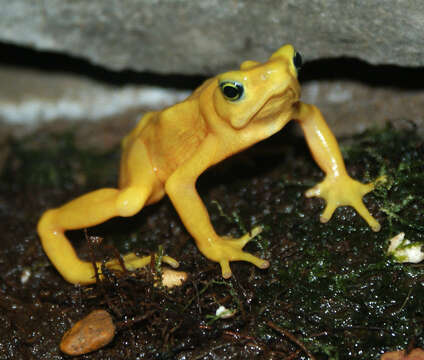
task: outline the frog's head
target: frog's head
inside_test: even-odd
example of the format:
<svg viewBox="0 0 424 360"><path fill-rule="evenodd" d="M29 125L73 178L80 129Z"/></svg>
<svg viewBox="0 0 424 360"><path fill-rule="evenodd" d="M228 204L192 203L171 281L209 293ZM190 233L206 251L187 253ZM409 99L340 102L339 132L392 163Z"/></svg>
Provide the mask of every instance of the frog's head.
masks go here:
<svg viewBox="0 0 424 360"><path fill-rule="evenodd" d="M227 72L217 76L218 85L214 93L214 103L217 114L230 123L232 127L239 129L244 127L252 120L265 120L290 111L293 104L300 98L300 87L297 78L297 74L301 64L301 58L291 45L285 45L278 50L264 63L249 60L242 63L239 70Z"/></svg>

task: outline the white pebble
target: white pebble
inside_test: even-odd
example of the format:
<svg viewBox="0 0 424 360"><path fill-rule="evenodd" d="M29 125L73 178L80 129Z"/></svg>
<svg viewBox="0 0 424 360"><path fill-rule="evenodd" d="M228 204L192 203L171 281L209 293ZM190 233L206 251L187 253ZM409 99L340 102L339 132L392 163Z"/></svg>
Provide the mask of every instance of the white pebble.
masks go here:
<svg viewBox="0 0 424 360"><path fill-rule="evenodd" d="M31 270L28 268L24 268L21 274L20 278L21 284L23 284L27 283L31 276Z"/></svg>

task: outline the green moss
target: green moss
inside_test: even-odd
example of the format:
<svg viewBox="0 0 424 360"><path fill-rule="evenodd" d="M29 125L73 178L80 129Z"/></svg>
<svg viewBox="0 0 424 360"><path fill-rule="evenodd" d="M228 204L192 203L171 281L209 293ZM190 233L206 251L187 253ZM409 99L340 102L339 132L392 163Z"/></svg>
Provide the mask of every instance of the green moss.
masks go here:
<svg viewBox="0 0 424 360"><path fill-rule="evenodd" d="M324 226L315 221L318 214L306 214L304 204L284 214L284 224L264 222L272 229L285 229L286 237L290 240L293 256L278 259L272 254L271 281L259 290L261 307L268 309L262 315L264 321L271 318L279 325L296 333L311 351L327 355L331 359L368 359L375 358L388 349L405 348L413 341L423 346L422 321L424 314L424 265L397 264L386 256L388 239L401 231L406 232L408 239L418 240L424 237L422 221L424 178L424 147L422 139L417 136L416 131L397 131L389 126L385 129L370 131L353 139L350 145L343 148L346 161L351 172L362 181L370 181L380 175L385 175L389 181L380 184L374 192L367 196L367 202L382 224L382 231L374 234L351 209L338 209L335 218ZM284 179L282 185L293 193L289 197L296 199L310 184L307 178L308 186L297 188L297 180L289 184Z"/></svg>

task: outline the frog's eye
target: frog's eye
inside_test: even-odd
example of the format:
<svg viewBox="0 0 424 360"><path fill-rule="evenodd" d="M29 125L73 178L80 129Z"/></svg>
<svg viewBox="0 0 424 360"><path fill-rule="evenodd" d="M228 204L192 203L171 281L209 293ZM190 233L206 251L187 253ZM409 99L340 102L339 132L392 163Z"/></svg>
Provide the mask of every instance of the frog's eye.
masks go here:
<svg viewBox="0 0 424 360"><path fill-rule="evenodd" d="M293 63L298 73L302 66L302 58L299 52L295 52L294 56L293 57Z"/></svg>
<svg viewBox="0 0 424 360"><path fill-rule="evenodd" d="M230 101L236 101L240 99L243 95L244 91L243 85L238 82L234 81L224 81L219 84L222 93L225 98L226 99Z"/></svg>

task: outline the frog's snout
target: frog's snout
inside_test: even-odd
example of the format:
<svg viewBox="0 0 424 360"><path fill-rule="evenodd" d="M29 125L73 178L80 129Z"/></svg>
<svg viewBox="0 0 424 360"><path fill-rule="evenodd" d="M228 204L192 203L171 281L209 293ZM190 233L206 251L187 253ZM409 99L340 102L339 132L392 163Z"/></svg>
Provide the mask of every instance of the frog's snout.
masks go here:
<svg viewBox="0 0 424 360"><path fill-rule="evenodd" d="M281 47L271 55L270 60L273 60L277 58L290 59L295 55L295 51L293 46L289 44L287 44Z"/></svg>
<svg viewBox="0 0 424 360"><path fill-rule="evenodd" d="M272 60L280 59L287 64L289 68L291 73L297 77L300 70L303 64L303 60L301 54L295 50L292 45L288 44L283 46L275 52L274 52L270 58Z"/></svg>

